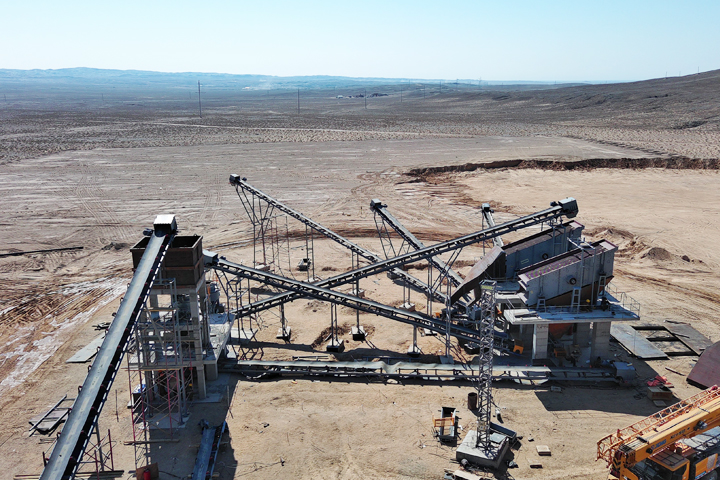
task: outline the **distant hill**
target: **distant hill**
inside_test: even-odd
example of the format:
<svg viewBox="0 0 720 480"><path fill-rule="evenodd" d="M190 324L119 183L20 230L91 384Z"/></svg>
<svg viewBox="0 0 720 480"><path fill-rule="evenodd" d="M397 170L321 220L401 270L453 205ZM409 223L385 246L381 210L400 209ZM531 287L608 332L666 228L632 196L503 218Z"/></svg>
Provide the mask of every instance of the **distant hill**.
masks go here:
<svg viewBox="0 0 720 480"><path fill-rule="evenodd" d="M31 84L43 84L47 83L85 85L145 86L168 87L195 84L199 81L206 86L214 88L278 89L310 88L314 89L354 87L376 85L396 85L406 83L449 84L478 85L478 80L455 80L399 78L355 77L329 76L320 75L312 76L293 76L287 77L247 74L243 75L216 73L188 72L171 73L136 70L119 70L86 68L82 67L50 70L22 70L0 69L0 80L4 82ZM545 88L563 86L552 82L514 81L482 81L483 86L515 86Z"/></svg>
<svg viewBox="0 0 720 480"><path fill-rule="evenodd" d="M678 129L694 128L704 125L717 127L720 123L720 69L707 72L678 77L661 78L635 82L574 86L548 90L504 92L500 94L487 93L485 98L492 98L494 106L491 110L502 113L505 117L539 121L570 121L585 120L588 126L601 120L605 125L612 124L630 126L649 126Z"/></svg>

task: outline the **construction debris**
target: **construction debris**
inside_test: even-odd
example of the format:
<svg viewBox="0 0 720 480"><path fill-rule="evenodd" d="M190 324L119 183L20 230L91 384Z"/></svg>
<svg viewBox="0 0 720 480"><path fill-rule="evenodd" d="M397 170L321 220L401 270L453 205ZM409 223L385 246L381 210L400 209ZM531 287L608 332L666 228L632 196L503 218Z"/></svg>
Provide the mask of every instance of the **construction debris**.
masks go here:
<svg viewBox="0 0 720 480"><path fill-rule="evenodd" d="M70 407L60 407L61 404L67 401L71 402L75 399L68 399L66 394L61 400L43 414L36 416L29 420L31 427L29 431L30 437L36 431L42 434L48 434L55 430L60 423L64 421L71 409Z"/></svg>
<svg viewBox="0 0 720 480"><path fill-rule="evenodd" d="M543 456L551 456L551 452L550 448L546 445L537 445L536 448L538 455Z"/></svg>

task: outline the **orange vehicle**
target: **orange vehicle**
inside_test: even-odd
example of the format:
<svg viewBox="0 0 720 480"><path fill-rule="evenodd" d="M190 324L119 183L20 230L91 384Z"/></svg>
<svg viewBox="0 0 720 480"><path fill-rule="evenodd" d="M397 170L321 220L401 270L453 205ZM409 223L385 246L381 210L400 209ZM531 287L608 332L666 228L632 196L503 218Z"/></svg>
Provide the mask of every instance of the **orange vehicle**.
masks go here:
<svg viewBox="0 0 720 480"><path fill-rule="evenodd" d="M610 469L609 478L625 480L692 480L702 478L709 480L718 480L718 455L720 451L720 388L714 386L709 389L682 401L602 439L598 443L597 458L606 460Z"/></svg>

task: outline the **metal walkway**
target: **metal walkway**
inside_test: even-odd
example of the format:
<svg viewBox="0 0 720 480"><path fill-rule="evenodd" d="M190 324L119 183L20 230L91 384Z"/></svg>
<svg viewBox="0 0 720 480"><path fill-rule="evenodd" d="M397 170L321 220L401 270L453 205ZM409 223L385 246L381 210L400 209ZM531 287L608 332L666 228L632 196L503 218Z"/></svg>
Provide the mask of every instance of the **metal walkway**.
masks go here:
<svg viewBox="0 0 720 480"><path fill-rule="evenodd" d="M277 376L298 377L375 377L388 379L441 380L450 380L476 382L479 374L478 365L458 364L443 364L408 362L401 362L390 364L380 361L359 361L353 362L331 361L264 361L238 360L232 362L228 361L219 366L220 370L227 373L241 373L255 379ZM493 381L510 380L530 385L536 385L551 380L567 382L584 381L617 381L611 368L570 368L538 366L512 366L494 365L492 371Z"/></svg>
<svg viewBox="0 0 720 480"><path fill-rule="evenodd" d="M418 327L427 329L445 335L447 331L447 323L418 313L399 309L351 295L324 288L316 284L310 284L224 260L215 256L208 260L210 252L206 252L206 266L213 269L233 275L294 292L295 296L310 297L355 309L361 311L381 316ZM450 324L449 335L470 342L477 342L481 339L479 331L454 324Z"/></svg>
<svg viewBox="0 0 720 480"><path fill-rule="evenodd" d="M516 231L521 229L551 221L564 216L572 218L578 214L578 208L575 199L567 198L559 202L554 202L550 208L492 227L454 239L433 245L395 257L377 262L312 284L322 288L333 287L354 282L358 279L370 276L394 269L405 264L429 258ZM245 316L260 312L300 298L304 294L296 292L286 292L263 300L246 305L234 312L239 316Z"/></svg>
<svg viewBox="0 0 720 480"><path fill-rule="evenodd" d="M294 210L256 188L252 186L238 175L234 174L229 177L230 184L234 186L239 197L242 191L248 192L269 204L276 209L281 211L328 238L338 243L351 251L357 255L366 259L373 263L379 262L382 258L370 251L354 243L340 235L307 217L301 213ZM432 290L427 284L403 271L398 268L393 268L393 273L404 280L408 284L424 292L432 292L433 296L443 303L447 302L447 296L441 292Z"/></svg>
<svg viewBox="0 0 720 480"><path fill-rule="evenodd" d="M176 232L174 217L169 224L155 222L155 229L104 340L96 359L93 363L74 404L73 408L41 476L41 480L63 480L73 478L106 399L119 368L126 349L126 345L136 322L143 309L149 293L162 264L169 245Z"/></svg>

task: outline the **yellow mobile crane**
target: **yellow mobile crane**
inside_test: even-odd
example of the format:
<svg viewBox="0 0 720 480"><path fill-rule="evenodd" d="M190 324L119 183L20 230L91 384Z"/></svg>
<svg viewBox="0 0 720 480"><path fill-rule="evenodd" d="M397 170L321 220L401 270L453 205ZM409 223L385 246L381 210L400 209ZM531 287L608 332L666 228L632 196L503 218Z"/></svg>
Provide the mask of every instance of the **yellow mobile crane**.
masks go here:
<svg viewBox="0 0 720 480"><path fill-rule="evenodd" d="M609 478L625 480L692 480L702 478L709 480L718 480L718 453L720 453L720 388L714 386L663 410L598 441L597 459L606 459L610 468Z"/></svg>

